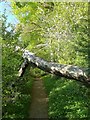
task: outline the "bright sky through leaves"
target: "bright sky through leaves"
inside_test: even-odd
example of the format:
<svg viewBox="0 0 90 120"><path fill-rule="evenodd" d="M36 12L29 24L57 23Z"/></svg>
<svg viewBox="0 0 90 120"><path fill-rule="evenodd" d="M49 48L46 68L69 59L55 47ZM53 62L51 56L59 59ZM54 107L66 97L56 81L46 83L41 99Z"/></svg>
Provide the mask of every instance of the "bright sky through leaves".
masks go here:
<svg viewBox="0 0 90 120"><path fill-rule="evenodd" d="M19 22L16 18L14 14L13 16L11 5L10 7L10 2L0 2L0 15L2 15L3 14L5 9L6 9L7 20L7 24L10 23L14 25L15 25Z"/></svg>

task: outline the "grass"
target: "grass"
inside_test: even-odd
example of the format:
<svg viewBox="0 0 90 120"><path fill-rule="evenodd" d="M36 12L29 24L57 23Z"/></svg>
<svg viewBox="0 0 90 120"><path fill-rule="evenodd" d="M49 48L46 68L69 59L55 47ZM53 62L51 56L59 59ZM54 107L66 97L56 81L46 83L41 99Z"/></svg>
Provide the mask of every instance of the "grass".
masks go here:
<svg viewBox="0 0 90 120"><path fill-rule="evenodd" d="M86 119L90 119L89 110L90 112L90 96L88 94L89 89L82 85L82 84L75 81L69 80L63 78L59 78L55 76L51 77L50 75L46 76L45 76L41 79L43 79L47 94L48 94L49 100L49 111L48 109L49 118L55 119L56 118L61 119L59 118L66 119L80 119L84 118Z"/></svg>

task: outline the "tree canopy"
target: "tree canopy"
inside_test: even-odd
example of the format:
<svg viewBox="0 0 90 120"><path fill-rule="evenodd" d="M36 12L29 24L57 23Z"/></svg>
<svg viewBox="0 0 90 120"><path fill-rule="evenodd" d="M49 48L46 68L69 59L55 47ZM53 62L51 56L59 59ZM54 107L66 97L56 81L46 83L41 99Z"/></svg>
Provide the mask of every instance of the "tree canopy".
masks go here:
<svg viewBox="0 0 90 120"><path fill-rule="evenodd" d="M24 118L28 115L26 112L28 108L28 102L31 97L30 93L28 91L30 92L33 81L33 79L38 73L41 77L44 72L32 67L28 66L23 77L18 78L18 72L24 60L23 61L22 55L25 49L31 52L36 56L45 60L48 62L68 65L81 67L88 71L88 79L90 76L90 46L89 41L88 12L88 2L18 2L11 0L10 5L11 6L13 15L17 18L19 22L16 26L10 23L7 26L7 17L4 11L0 19L2 23L2 29L0 38L0 42L2 39L2 77L3 99L3 118ZM85 106L89 106L90 101L88 96L90 93L89 91L90 89L80 83L76 82L67 81L67 78L58 78L62 80L59 87L61 87L60 92L62 94L67 94L66 89L69 89L69 96L78 91L82 96L77 95L75 99L73 99L71 104L71 99L70 97L70 105L72 104L76 106L71 108L67 106L62 110L63 113L60 113L61 117L63 115L65 116L63 111L65 109L67 112L66 117L67 115L70 119L74 114L74 118L77 117L81 118L88 117L88 108ZM49 75L45 78L45 85L49 94L50 91L48 85L54 86L54 83L53 79L57 80L56 76L51 76L51 79ZM50 100L52 100L51 105L54 101L53 95L56 96L54 87L51 94L50 92ZM54 110L54 106L49 108L50 112L50 117L52 117L56 114L51 112ZM84 99L84 101L78 102L74 100L79 98L79 99ZM71 109L75 110L77 109L76 113L68 111ZM63 95L58 97L66 104L63 100ZM72 90L74 86L76 86L76 89ZM67 86L64 92L63 89ZM83 106L80 106L82 102ZM22 109L22 111L19 115L19 113ZM58 86L57 83L55 85ZM24 116L24 112L25 114L26 116ZM68 78L71 79L73 78ZM71 86L70 85L71 82Z"/></svg>

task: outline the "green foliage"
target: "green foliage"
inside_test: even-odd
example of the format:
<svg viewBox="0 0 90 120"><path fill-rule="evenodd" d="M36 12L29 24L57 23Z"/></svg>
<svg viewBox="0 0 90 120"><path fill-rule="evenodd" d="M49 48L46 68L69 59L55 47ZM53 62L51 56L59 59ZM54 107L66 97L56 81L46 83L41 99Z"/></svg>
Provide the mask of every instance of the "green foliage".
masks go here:
<svg viewBox="0 0 90 120"><path fill-rule="evenodd" d="M31 101L30 102L31 98L30 91L32 86L33 80L33 79L34 78L30 77L30 73L28 72L29 68L27 70L25 76L22 77L24 78L18 78L18 70L19 70L21 65L23 61L21 58L22 54L20 51L16 52L15 48L17 45L17 41L18 41L17 37L18 35L16 32L14 35L13 29L9 32L7 31L6 22L7 19L5 15L4 15L3 19L5 19L1 22L3 22L2 28L3 26L2 37L2 55L3 53L2 60L2 85L3 93L2 104L2 108L3 112L2 113L3 119L26 118L27 118L28 114L29 105ZM10 25L8 26L12 28L12 26Z"/></svg>
<svg viewBox="0 0 90 120"><path fill-rule="evenodd" d="M70 119L74 118L75 119L79 118L77 119L84 118L90 118L90 115L88 113L90 109L89 105L90 103L90 97L88 96L88 92L90 89L84 88L86 87L82 85L77 83L76 81L72 81L61 78L62 79L58 78L55 79L55 75L54 77L46 76L47 77L43 77L46 90L48 94L49 100L49 117L52 118L59 118L57 119L63 118L65 119L66 118Z"/></svg>
<svg viewBox="0 0 90 120"><path fill-rule="evenodd" d="M3 55L2 59L3 61L2 65L3 83L3 118L23 118L23 119L27 117L27 112L30 101L31 100L30 91L32 87L33 79L34 75L40 76L43 72L35 68L33 70L28 68L22 78L17 78L18 71L23 60L21 59L22 53L19 51L15 51L16 46L20 46L21 48L25 48L29 50L39 56L48 61L52 61L64 64L70 64L77 65L82 67L86 67L90 66L88 61L89 57L88 58L89 53L88 46L89 46L88 41L89 32L88 31L88 3L86 2L43 2L16 2L13 0L11 0L11 5L13 13L17 18L21 22L15 27L9 23L6 27L7 18L4 13L2 16L2 29L0 40L2 40L2 51ZM73 81L68 80L56 77L56 76L47 76L43 78L47 93L49 97L49 117L51 118L62 117L70 119L73 118L81 118L90 117L88 113L89 109L88 108L90 101L88 97L88 92L89 90L82 85ZM11 27L11 31L6 30ZM43 47L40 45L45 45Z"/></svg>
<svg viewBox="0 0 90 120"><path fill-rule="evenodd" d="M2 86L3 90L3 107L2 105L3 111L3 118L11 118L9 119L18 118L26 118L28 114L28 112L27 112L29 108L28 108L30 103L31 97L30 92L32 84L33 80L32 82L33 78L29 76L31 75L30 74L27 70L25 76L22 77L24 78L18 78L17 75L19 68L22 62L21 57L20 59L21 55L22 54L18 54L13 51L13 50L6 48L6 50L3 50L4 55L3 58L3 65L2 63L3 70L2 68L3 75L3 79L2 77L3 82ZM6 51L6 56L5 54ZM8 53L10 54L7 54Z"/></svg>
<svg viewBox="0 0 90 120"><path fill-rule="evenodd" d="M52 92L52 90L55 86L56 80L57 79L52 76L48 75L41 78L45 79L44 80L44 84L46 89L46 91L49 96L50 92L51 90ZM53 79L53 80L52 81L52 79Z"/></svg>
<svg viewBox="0 0 90 120"><path fill-rule="evenodd" d="M86 66L87 68L88 58L88 53L87 55L88 47L88 22L88 3L82 3L84 2L76 3L75 2L73 3L62 2L56 3L58 2L52 3L53 2L43 3L34 3L32 2L26 3L12 2L13 12L14 10L15 15L19 18L21 26L22 26L22 31L20 35L21 41L22 41L22 45L23 47L28 49L33 52L34 52L39 56L45 58L45 59L50 61L54 61L66 64L71 64L78 65L83 67ZM35 47L40 44L46 44L46 46L42 48ZM23 7L18 7L21 5Z"/></svg>

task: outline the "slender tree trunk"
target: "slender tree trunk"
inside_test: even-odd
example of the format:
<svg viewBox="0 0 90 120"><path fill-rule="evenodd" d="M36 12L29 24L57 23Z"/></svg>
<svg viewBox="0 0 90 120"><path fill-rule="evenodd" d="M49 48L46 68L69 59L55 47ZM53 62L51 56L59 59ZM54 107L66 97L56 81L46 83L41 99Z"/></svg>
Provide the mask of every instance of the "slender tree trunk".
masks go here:
<svg viewBox="0 0 90 120"><path fill-rule="evenodd" d="M48 62L38 57L37 57L32 53L28 51L25 51L23 55L23 57L25 60L25 61L22 65L19 71L19 76L20 76L24 73L26 66L30 64L30 65L34 65L36 67L40 68L42 70L56 75L70 79L73 79L81 82L85 84L90 85L90 75L87 73L89 73L88 70L82 69L77 66L69 65L65 65L52 62Z"/></svg>

